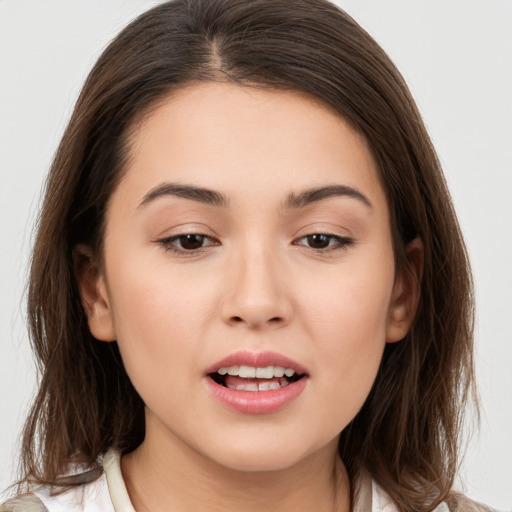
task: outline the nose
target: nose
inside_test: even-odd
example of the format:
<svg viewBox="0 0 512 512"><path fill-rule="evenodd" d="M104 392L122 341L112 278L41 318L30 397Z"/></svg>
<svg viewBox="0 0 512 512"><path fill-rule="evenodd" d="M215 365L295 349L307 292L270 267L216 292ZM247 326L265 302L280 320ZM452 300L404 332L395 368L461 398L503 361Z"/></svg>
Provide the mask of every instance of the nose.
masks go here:
<svg viewBox="0 0 512 512"><path fill-rule="evenodd" d="M273 254L263 251L259 251L250 255L244 254L235 255L236 261L231 262L221 309L223 321L233 326L243 326L255 330L274 328L281 328L290 322L293 310L289 289L287 285L283 266Z"/></svg>

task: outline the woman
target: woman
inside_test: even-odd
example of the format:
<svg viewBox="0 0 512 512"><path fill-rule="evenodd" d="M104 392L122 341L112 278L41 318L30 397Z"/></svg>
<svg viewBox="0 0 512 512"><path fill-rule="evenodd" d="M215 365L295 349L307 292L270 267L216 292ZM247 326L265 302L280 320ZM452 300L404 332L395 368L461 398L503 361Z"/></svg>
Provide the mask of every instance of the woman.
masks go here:
<svg viewBox="0 0 512 512"><path fill-rule="evenodd" d="M415 106L400 75L374 41L345 14L324 1L168 2L137 19L109 46L89 76L52 167L34 253L29 300L32 339L43 369L42 385L26 427L23 451L26 484L44 486L23 500L51 510L133 506L138 510L182 510L270 506L284 510L381 510L390 501L399 510L479 509L451 491L456 466L458 429L462 407L472 389L472 318L471 281L464 245L436 157Z"/></svg>

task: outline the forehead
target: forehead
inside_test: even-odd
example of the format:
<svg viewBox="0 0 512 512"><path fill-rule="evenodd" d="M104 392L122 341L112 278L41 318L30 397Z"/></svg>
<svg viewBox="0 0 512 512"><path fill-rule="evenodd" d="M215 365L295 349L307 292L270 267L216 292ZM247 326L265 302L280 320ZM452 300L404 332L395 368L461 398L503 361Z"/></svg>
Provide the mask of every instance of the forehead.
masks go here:
<svg viewBox="0 0 512 512"><path fill-rule="evenodd" d="M144 194L160 182L168 181L190 183L236 195L245 186L255 194L261 190L267 199L274 194L282 200L282 194L298 189L336 183L363 189L377 201L385 201L379 182L376 164L364 139L334 110L317 99L295 91L265 90L222 83L209 82L189 86L174 92L157 103L134 127L129 140L130 154L122 183L128 184L134 193Z"/></svg>

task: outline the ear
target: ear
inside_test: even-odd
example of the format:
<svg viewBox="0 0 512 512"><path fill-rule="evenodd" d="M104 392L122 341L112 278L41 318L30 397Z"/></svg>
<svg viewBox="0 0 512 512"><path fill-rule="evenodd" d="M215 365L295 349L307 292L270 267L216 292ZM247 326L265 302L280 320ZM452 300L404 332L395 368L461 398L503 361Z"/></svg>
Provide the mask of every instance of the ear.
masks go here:
<svg viewBox="0 0 512 512"><path fill-rule="evenodd" d="M77 245L73 251L74 268L82 304L88 319L88 324L92 335L97 339L103 341L114 341L116 337L108 293L104 277L94 257L93 252L88 246L82 245Z"/></svg>
<svg viewBox="0 0 512 512"><path fill-rule="evenodd" d="M406 335L410 328L416 314L421 294L421 284L423 272L424 258L424 247L421 239L417 237L407 245L406 249L407 259L407 263L404 269L396 276L388 314L388 321L386 335L386 341L390 343L396 342L402 340Z"/></svg>

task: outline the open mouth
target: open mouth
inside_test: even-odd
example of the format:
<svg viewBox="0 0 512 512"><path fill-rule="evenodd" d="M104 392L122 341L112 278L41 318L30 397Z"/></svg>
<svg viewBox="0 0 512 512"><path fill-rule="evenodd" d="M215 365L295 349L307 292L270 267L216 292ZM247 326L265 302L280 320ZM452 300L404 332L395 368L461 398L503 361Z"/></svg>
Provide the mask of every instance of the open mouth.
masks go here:
<svg viewBox="0 0 512 512"><path fill-rule="evenodd" d="M307 375L297 373L294 369L275 366L256 367L243 365L239 366L221 367L215 372L207 374L214 382L224 387L240 391L265 391L276 390L289 385L305 377Z"/></svg>

